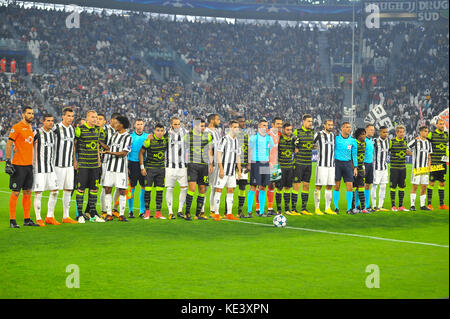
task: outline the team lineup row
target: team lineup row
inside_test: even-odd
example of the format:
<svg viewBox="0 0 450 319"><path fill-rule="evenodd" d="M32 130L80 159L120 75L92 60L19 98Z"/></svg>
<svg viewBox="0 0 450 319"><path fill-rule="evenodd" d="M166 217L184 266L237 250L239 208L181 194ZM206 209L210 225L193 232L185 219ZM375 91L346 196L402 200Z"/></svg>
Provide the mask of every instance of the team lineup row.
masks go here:
<svg viewBox="0 0 450 319"><path fill-rule="evenodd" d="M254 134L245 128L245 120L242 116L230 122L225 135L220 126L220 115L210 114L206 121L197 117L190 131L182 128L179 118L173 117L167 132L162 124L156 124L153 134L143 133L144 121L137 118L134 124L134 131L129 134L130 123L127 117L114 112L108 125L105 116L93 110L88 112L85 119L73 126L74 110L68 107L63 109L61 122L55 125L53 115L43 115L42 127L33 132L30 124L34 117L33 109L26 107L22 110L22 120L11 128L7 145L5 172L10 175L11 196L9 201L10 227L18 228L15 218L18 195L23 191L24 226L58 225L54 213L59 190L63 191L63 223L106 222L118 217L118 221L129 221L124 215L128 198L129 210L128 218L133 218L134 190L138 182L141 187L139 216L145 219L151 218L150 206L152 187L156 193L156 219L166 219L161 213L163 194L165 188L169 219L176 219L173 209L173 191L177 182L180 187L179 204L177 216L189 220L205 220L206 189L210 189L210 218L221 220L219 210L222 192L226 188L226 219L252 218L253 205L256 201L256 216L270 216L282 213L281 203L284 198L284 213L288 215L313 215L307 209L312 169L312 150L316 147L318 155L315 176L314 202L316 215L323 215L320 206L321 189L325 186L325 214L339 214L338 206L340 183L343 178L346 188L347 214L382 210L389 176L392 210L407 211L403 204L406 177L406 155L411 155L413 167L411 178L411 210L415 210L416 192L420 184L420 210L432 210L431 201L435 181L439 183L439 209L449 209L444 203L444 186L448 156L448 133L444 131L444 120L437 121L435 131L420 126L418 137L411 141L404 140L405 128L401 125L396 128L396 137L389 140L387 127L380 127L376 138L374 125L356 129L351 137L351 123L343 123L337 136L333 132L333 120L326 120L321 131L314 134L312 115L304 114L300 129L293 130L293 125L276 116L272 121L270 130L267 120L261 119ZM43 191L50 191L47 215L44 222L41 217L41 200ZM75 192L77 208L77 222L69 217L70 203ZM232 212L234 192L237 186L239 199L237 217ZM30 218L31 197L33 191L36 223ZM98 185L102 185L100 197L101 217L97 212ZM195 216L191 216L191 208L197 190ZM297 213L297 199L301 191L302 208ZM88 188L87 205L83 213L84 192ZM247 216L242 212L247 198ZM397 188L399 200L398 209L395 202ZM390 175L388 171L388 154L390 158ZM268 211L264 212L267 195ZM113 202L112 188L116 189ZM275 196L276 210L272 207ZM246 195L247 183L251 187ZM336 208L331 210L331 200Z"/></svg>

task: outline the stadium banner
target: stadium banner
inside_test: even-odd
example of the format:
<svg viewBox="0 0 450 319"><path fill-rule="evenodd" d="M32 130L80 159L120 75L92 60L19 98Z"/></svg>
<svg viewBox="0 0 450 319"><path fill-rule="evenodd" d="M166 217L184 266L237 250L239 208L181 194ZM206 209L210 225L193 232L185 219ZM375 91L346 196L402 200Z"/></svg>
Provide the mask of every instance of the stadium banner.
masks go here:
<svg viewBox="0 0 450 319"><path fill-rule="evenodd" d="M365 123L374 125L376 129L378 129L382 126L386 126L388 129L390 131L394 129L394 126L391 120L381 104L380 104L371 109L369 113L364 120Z"/></svg>
<svg viewBox="0 0 450 319"><path fill-rule="evenodd" d="M438 21L448 23L448 0L399 0L401 1L392 0L384 1L386 0L370 1L371 0L363 2L364 7L363 12L365 12L366 18L374 14L373 6L377 7L380 20L387 20L391 21L402 20L413 20L421 22L432 21L436 22Z"/></svg>

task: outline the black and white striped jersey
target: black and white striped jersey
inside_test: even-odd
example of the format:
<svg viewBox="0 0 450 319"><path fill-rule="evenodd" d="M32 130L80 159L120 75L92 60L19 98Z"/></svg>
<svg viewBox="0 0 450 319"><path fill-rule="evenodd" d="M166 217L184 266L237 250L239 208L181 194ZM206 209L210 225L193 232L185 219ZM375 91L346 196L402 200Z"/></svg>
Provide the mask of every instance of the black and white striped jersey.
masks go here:
<svg viewBox="0 0 450 319"><path fill-rule="evenodd" d="M53 128L53 133L54 131L56 141L55 150L55 166L65 168L69 167L73 167L73 150L75 135L75 131L74 127L70 124L67 128L62 122L56 124Z"/></svg>
<svg viewBox="0 0 450 319"><path fill-rule="evenodd" d="M230 176L234 175L236 167L238 155L239 157L241 153L241 150L238 138L233 138L228 134L221 139L221 141L217 145L217 152L222 152L221 160L225 175Z"/></svg>
<svg viewBox="0 0 450 319"><path fill-rule="evenodd" d="M413 153L412 155L412 159L413 169L418 168L428 167L429 163L429 160L428 155L432 154L432 146L431 142L427 139L425 140L419 139L415 139L408 143L408 147L411 152Z"/></svg>
<svg viewBox="0 0 450 319"><path fill-rule="evenodd" d="M380 171L387 170L387 157L389 150L389 138L384 139L384 140L379 137L373 139L374 149L374 169Z"/></svg>
<svg viewBox="0 0 450 319"><path fill-rule="evenodd" d="M49 173L54 172L55 162L55 135L52 130L47 132L43 128L39 128L35 133L34 138L33 166L34 173Z"/></svg>
<svg viewBox="0 0 450 319"><path fill-rule="evenodd" d="M187 161L186 152L187 144L186 146L185 136L188 132L184 128L180 128L177 133L171 129L167 132L168 143L168 147L166 157L166 168L183 168L187 167Z"/></svg>
<svg viewBox="0 0 450 319"><path fill-rule="evenodd" d="M222 130L219 128L212 129L208 127L206 127L204 131L204 134L211 134L212 138L213 155L214 161L214 165L216 168L217 164L217 150L218 146L221 141L222 137Z"/></svg>
<svg viewBox="0 0 450 319"><path fill-rule="evenodd" d="M121 134L117 132L112 136L108 145L111 152L120 152L124 151L131 152L132 139L130 134L126 131ZM106 165L106 170L110 172L123 173L127 173L128 169L128 156L126 155L122 157L117 156L108 154Z"/></svg>
<svg viewBox="0 0 450 319"><path fill-rule="evenodd" d="M334 167L335 165L334 157L335 141L335 133L328 133L323 130L315 134L314 139L314 143L318 145L318 156L317 165L320 167Z"/></svg>
<svg viewBox="0 0 450 319"><path fill-rule="evenodd" d="M108 145L110 144L113 137L116 132L114 128L109 124L106 124L103 129L105 134L104 142L107 146ZM109 156L111 155L107 154L103 154L102 158L102 162L104 163L108 162Z"/></svg>

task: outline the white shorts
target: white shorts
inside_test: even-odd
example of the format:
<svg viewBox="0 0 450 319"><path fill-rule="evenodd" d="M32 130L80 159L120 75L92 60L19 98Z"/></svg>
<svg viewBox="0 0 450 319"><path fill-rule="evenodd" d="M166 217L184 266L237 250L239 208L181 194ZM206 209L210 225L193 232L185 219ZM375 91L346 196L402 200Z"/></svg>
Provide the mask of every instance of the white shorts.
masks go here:
<svg viewBox="0 0 450 319"><path fill-rule="evenodd" d="M178 181L180 187L187 187L188 184L187 179L187 168L165 168L165 186L168 187L175 187L176 182Z"/></svg>
<svg viewBox="0 0 450 319"><path fill-rule="evenodd" d="M51 172L53 173L34 173L33 178L33 192L38 192L58 190L58 180L57 176L55 172ZM73 183L72 186L73 188Z"/></svg>
<svg viewBox="0 0 450 319"><path fill-rule="evenodd" d="M106 171L103 175L102 178L102 186L105 187L115 187L119 189L127 189L128 187L128 177L126 173L122 173Z"/></svg>
<svg viewBox="0 0 450 319"><path fill-rule="evenodd" d="M382 171L378 170L374 170L374 173L373 184L377 185L382 184L388 184L388 170L384 170Z"/></svg>
<svg viewBox="0 0 450 319"><path fill-rule="evenodd" d="M236 186L236 179L235 175L228 176L226 175L222 178L221 179L218 175L217 177L215 185L214 183L214 188L224 189L225 187L230 188L235 188Z"/></svg>
<svg viewBox="0 0 450 319"><path fill-rule="evenodd" d="M335 185L335 167L322 167L316 166L315 185L325 186L328 185Z"/></svg>
<svg viewBox="0 0 450 319"><path fill-rule="evenodd" d="M218 165L213 167L213 172L211 174L210 173L208 178L209 180L209 186L210 184L213 188L217 187L215 186L218 179L219 171Z"/></svg>
<svg viewBox="0 0 450 319"><path fill-rule="evenodd" d="M429 183L429 175L427 172L426 174L414 175L413 171L411 174L411 184L420 185L428 185Z"/></svg>
<svg viewBox="0 0 450 319"><path fill-rule="evenodd" d="M55 167L55 172L57 177L58 185L58 189L61 190L65 190L63 189L69 190L73 190L74 188L74 168L72 167Z"/></svg>

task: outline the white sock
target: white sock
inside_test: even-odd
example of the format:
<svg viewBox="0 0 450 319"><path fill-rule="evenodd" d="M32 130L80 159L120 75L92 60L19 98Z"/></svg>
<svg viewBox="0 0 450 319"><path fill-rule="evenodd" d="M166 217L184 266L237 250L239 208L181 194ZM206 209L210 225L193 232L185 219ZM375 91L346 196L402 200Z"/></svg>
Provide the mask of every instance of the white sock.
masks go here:
<svg viewBox="0 0 450 319"><path fill-rule="evenodd" d="M105 194L105 209L108 215L111 216L112 216L112 194Z"/></svg>
<svg viewBox="0 0 450 319"><path fill-rule="evenodd" d="M40 214L41 210L41 201L42 193L35 193L34 196L34 208L37 221L42 219Z"/></svg>
<svg viewBox="0 0 450 319"><path fill-rule="evenodd" d="M204 213L205 209L206 200L206 196L205 195L204 198L203 204L201 209L201 213ZM206 195L207 192L209 187L206 187L205 194ZM210 206L210 210L212 209Z"/></svg>
<svg viewBox="0 0 450 319"><path fill-rule="evenodd" d="M63 191L63 195L62 199L63 203L63 219L68 218L69 218L70 207L71 197L71 191Z"/></svg>
<svg viewBox="0 0 450 319"><path fill-rule="evenodd" d="M168 211L169 215L173 214L173 207L172 209L173 203L173 187L167 187L166 192L166 202L168 209Z"/></svg>
<svg viewBox="0 0 450 319"><path fill-rule="evenodd" d="M426 202L426 198L427 196L425 193L424 195L420 195L420 207L424 207Z"/></svg>
<svg viewBox="0 0 450 319"><path fill-rule="evenodd" d="M116 211L118 207L119 206L115 203L117 203L119 196L120 195L117 189L115 189L114 192L113 196L114 198L113 203L113 207Z"/></svg>
<svg viewBox="0 0 450 319"><path fill-rule="evenodd" d="M376 202L377 196L376 197L377 191L377 186L379 186L374 184L372 187L371 192L371 201L374 208L379 206L377 206L377 200Z"/></svg>
<svg viewBox="0 0 450 319"><path fill-rule="evenodd" d="M100 204L101 212L105 212L106 211L105 194L105 190L102 186L102 190L100 196Z"/></svg>
<svg viewBox="0 0 450 319"><path fill-rule="evenodd" d="M216 192L215 193L213 209L211 209L211 213L213 211L217 214L219 214L219 212L221 197L222 193Z"/></svg>
<svg viewBox="0 0 450 319"><path fill-rule="evenodd" d="M315 209L318 209L320 205L320 192L322 191L315 189L314 192L314 197Z"/></svg>
<svg viewBox="0 0 450 319"><path fill-rule="evenodd" d="M326 210L330 208L331 203L332 199L332 190L327 190L326 188L325 193L325 208Z"/></svg>
<svg viewBox="0 0 450 319"><path fill-rule="evenodd" d="M234 197L234 193L227 193L226 197L227 207L227 215L232 214L233 202Z"/></svg>
<svg viewBox="0 0 450 319"><path fill-rule="evenodd" d="M125 211L127 199L126 200L126 195L120 195L119 198L119 215L122 216L123 216Z"/></svg>
<svg viewBox="0 0 450 319"><path fill-rule="evenodd" d="M411 193L410 196L411 206L415 206L416 196L416 194Z"/></svg>
<svg viewBox="0 0 450 319"><path fill-rule="evenodd" d="M187 191L187 187L180 189L179 200L178 212L182 212L183 210L184 204L186 199Z"/></svg>
<svg viewBox="0 0 450 319"><path fill-rule="evenodd" d="M379 202L378 204L381 209L383 206L386 192L387 184L382 184L380 185L379 196Z"/></svg>
<svg viewBox="0 0 450 319"><path fill-rule="evenodd" d="M51 218L54 217L54 212L57 201L58 193L58 191L51 191L50 194L48 202L48 206L47 217Z"/></svg>

